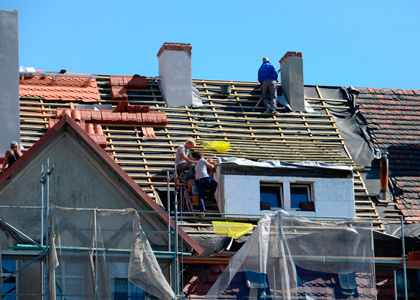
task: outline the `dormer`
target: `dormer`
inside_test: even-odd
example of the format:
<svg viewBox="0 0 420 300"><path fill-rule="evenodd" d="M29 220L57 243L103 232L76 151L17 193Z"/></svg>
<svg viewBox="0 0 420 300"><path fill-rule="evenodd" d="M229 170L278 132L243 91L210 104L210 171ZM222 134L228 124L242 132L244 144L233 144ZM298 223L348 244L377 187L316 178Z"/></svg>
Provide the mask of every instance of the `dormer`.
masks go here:
<svg viewBox="0 0 420 300"><path fill-rule="evenodd" d="M218 199L220 212L227 215L232 214L248 217L253 217L267 213L271 213L281 209L294 214L309 217L320 217L351 218L355 217L354 184L352 167L331 165L318 162L310 162L290 163L279 161L253 162L249 160L236 158L220 158L216 178L219 183Z"/></svg>

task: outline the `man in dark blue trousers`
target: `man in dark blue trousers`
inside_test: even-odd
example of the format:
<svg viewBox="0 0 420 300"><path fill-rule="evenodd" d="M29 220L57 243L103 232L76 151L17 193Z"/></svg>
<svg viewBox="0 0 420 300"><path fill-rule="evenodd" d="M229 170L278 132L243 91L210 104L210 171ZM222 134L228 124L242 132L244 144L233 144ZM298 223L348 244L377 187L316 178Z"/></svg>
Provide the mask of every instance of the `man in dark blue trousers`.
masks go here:
<svg viewBox="0 0 420 300"><path fill-rule="evenodd" d="M277 102L277 91L278 73L275 66L270 63L268 57L263 57L263 63L259 69L258 74L258 80L262 86L262 97L264 101L266 108L266 112L273 113L271 114L276 114Z"/></svg>

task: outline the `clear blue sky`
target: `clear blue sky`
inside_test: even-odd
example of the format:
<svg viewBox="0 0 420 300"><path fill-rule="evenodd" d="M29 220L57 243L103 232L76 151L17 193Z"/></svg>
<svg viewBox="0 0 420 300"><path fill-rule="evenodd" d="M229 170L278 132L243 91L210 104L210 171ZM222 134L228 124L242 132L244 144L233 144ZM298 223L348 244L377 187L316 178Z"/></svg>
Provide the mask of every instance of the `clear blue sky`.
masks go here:
<svg viewBox="0 0 420 300"><path fill-rule="evenodd" d="M262 57L267 56L278 67L280 58L288 51L299 51L303 53L305 84L316 85L420 89L420 0L390 1L386 0L318 1L309 0L241 1L197 1L83 0L60 1L1 0L0 9L19 10L20 54L20 65L48 71L57 71L61 69L80 73L158 76L157 52L164 42L192 43L192 56L193 78L244 81L255 81Z"/></svg>

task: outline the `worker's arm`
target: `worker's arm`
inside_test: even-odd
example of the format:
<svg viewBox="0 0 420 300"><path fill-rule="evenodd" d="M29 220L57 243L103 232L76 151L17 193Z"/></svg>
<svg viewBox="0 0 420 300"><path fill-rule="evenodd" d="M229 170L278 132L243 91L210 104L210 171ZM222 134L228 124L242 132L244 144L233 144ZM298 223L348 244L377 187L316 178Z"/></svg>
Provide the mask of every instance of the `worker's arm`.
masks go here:
<svg viewBox="0 0 420 300"><path fill-rule="evenodd" d="M195 164L197 163L196 159L195 161L192 156L187 157L184 153L181 152L180 155L186 162Z"/></svg>
<svg viewBox="0 0 420 300"><path fill-rule="evenodd" d="M5 168L7 164L8 159L7 161L7 159L9 154L9 152L7 151L4 158L2 165L1 171L3 171Z"/></svg>
<svg viewBox="0 0 420 300"><path fill-rule="evenodd" d="M215 166L212 164L208 162L205 163L206 167L207 167L211 169L214 169Z"/></svg>

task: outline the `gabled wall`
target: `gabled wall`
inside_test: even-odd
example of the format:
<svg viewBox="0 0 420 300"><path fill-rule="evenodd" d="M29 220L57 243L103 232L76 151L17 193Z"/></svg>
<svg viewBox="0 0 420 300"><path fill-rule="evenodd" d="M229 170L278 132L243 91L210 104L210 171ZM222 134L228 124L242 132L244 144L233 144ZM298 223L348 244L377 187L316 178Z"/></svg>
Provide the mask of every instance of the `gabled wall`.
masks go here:
<svg viewBox="0 0 420 300"><path fill-rule="evenodd" d="M85 208L120 209L128 208L145 209L141 202L106 166L77 135L66 127L64 127L17 170L13 174L10 179L5 181L0 187L0 205L27 206L41 206L41 188L40 179L42 165L46 165L48 158L54 169L50 177L50 205L66 207ZM0 217L8 222L21 231L37 241L41 239L41 209L9 208L1 208ZM167 250L167 235L148 233L148 237L155 250ZM141 218L141 225L145 231L153 231L157 228L164 229L163 225L158 222L153 214L146 218ZM3 249L8 245L2 245Z"/></svg>

